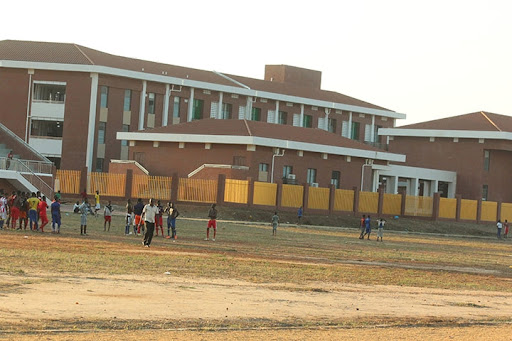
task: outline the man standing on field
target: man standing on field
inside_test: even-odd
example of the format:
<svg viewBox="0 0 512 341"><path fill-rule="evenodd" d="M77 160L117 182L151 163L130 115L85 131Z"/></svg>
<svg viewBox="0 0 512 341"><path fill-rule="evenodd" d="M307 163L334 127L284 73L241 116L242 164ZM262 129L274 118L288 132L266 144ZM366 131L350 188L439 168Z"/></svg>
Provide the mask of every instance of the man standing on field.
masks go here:
<svg viewBox="0 0 512 341"><path fill-rule="evenodd" d="M153 205L153 199L150 199L148 204L143 208L142 217L144 219L146 227L143 243L144 246L149 248L153 237L155 226L155 220L158 210L157 206Z"/></svg>
<svg viewBox="0 0 512 341"><path fill-rule="evenodd" d="M213 236L212 241L215 241L216 235L216 228L217 228L216 224L217 212L216 208L216 204L212 204L211 208L209 210L208 214L209 220L207 226L207 235L205 239L207 242L209 239L209 234L210 228L213 228Z"/></svg>

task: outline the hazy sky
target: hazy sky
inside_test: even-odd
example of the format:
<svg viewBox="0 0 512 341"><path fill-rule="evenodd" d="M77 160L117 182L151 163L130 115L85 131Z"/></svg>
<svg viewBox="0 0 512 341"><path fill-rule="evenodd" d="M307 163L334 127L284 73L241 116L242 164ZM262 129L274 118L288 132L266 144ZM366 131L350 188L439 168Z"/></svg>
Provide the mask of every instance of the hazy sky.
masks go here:
<svg viewBox="0 0 512 341"><path fill-rule="evenodd" d="M10 1L1 3L0 39L71 42L113 54L263 79L265 64L286 64L322 71L322 89L336 91L407 115L400 125L483 110L512 116L512 1L433 0L425 1L380 0L252 1L204 0L158 1L67 1Z"/></svg>

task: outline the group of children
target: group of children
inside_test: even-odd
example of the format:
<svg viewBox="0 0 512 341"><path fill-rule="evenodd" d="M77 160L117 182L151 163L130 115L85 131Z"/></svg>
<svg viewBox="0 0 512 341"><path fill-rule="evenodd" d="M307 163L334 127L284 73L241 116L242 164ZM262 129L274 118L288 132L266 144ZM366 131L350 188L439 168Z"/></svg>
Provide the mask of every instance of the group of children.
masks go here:
<svg viewBox="0 0 512 341"><path fill-rule="evenodd" d="M49 222L47 214L48 205L46 197L39 192L26 193L19 191L14 191L9 195L0 188L0 229L8 228L20 230L27 230L27 225L31 231L39 231L44 232L44 228ZM52 217L52 233L60 233L61 220L60 207L60 192L59 195L55 195L54 200L50 206Z"/></svg>
<svg viewBox="0 0 512 341"><path fill-rule="evenodd" d="M363 215L360 221L360 234L359 239L364 239L365 236L367 236L367 240L369 240L372 229L371 224L371 219L370 215L366 216L367 215ZM377 241L381 241L382 242L384 226L387 220L380 218L378 219L377 220Z"/></svg>

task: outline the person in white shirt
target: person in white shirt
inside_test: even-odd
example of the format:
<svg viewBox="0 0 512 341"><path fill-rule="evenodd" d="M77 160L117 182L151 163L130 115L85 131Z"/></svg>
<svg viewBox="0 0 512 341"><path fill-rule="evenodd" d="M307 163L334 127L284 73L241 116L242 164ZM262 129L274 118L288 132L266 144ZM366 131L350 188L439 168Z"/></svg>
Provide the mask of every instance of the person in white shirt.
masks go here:
<svg viewBox="0 0 512 341"><path fill-rule="evenodd" d="M151 243L154 232L155 226L155 218L158 211L158 207L153 204L153 199L150 199L148 204L144 207L141 217L144 219L146 226L146 230L144 235L144 239L142 243L144 246L149 248Z"/></svg>
<svg viewBox="0 0 512 341"><path fill-rule="evenodd" d="M503 225L502 226L501 220L498 220L496 227L497 225L497 238L500 239L501 239L501 233Z"/></svg>

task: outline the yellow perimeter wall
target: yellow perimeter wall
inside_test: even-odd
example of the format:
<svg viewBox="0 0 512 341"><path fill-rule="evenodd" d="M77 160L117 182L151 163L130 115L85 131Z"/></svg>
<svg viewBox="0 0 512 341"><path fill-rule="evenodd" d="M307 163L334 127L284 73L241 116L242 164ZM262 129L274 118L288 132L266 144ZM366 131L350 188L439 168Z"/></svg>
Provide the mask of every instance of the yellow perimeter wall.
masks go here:
<svg viewBox="0 0 512 341"><path fill-rule="evenodd" d="M303 205L303 196L304 190L303 186L283 184L282 187L282 191L281 206L286 207L293 207L297 208Z"/></svg>
<svg viewBox="0 0 512 341"><path fill-rule="evenodd" d="M462 199L461 202L461 206L460 219L465 220L475 220L476 222L477 212L477 202L476 200L472 200Z"/></svg>
<svg viewBox="0 0 512 341"><path fill-rule="evenodd" d="M225 179L225 186L224 201L227 202L236 203L247 204L248 200L248 195L249 181L244 180Z"/></svg>
<svg viewBox="0 0 512 341"><path fill-rule="evenodd" d="M56 170L56 176L55 187L54 189L56 193L59 189L63 193L73 194L77 194L81 193L80 184L81 171L67 170Z"/></svg>
<svg viewBox="0 0 512 341"><path fill-rule="evenodd" d="M272 183L258 182L254 182L253 204L257 205L276 206L277 194L277 184Z"/></svg>
<svg viewBox="0 0 512 341"><path fill-rule="evenodd" d="M456 213L457 199L449 198L440 198L439 209L439 218L455 219L456 217Z"/></svg>
<svg viewBox="0 0 512 341"><path fill-rule="evenodd" d="M217 194L218 181L216 180L196 179L180 178L179 182L178 191L178 201L198 202L211 203L215 203Z"/></svg>
<svg viewBox="0 0 512 341"><path fill-rule="evenodd" d="M360 192L359 201L359 210L360 212L369 213L377 213L378 211L378 203L379 193L373 192Z"/></svg>
<svg viewBox="0 0 512 341"><path fill-rule="evenodd" d="M412 216L432 216L433 210L433 197L413 196L406 196L406 202L405 215Z"/></svg>
<svg viewBox="0 0 512 341"><path fill-rule="evenodd" d="M334 204L334 210L337 211L348 211L350 212L354 210L354 191L350 190L336 189L335 193Z"/></svg>
<svg viewBox="0 0 512 341"><path fill-rule="evenodd" d="M382 213L388 215L401 215L402 195L400 194L392 194L384 193L383 202Z"/></svg>
<svg viewBox="0 0 512 341"><path fill-rule="evenodd" d="M329 200L330 190L329 188L325 188L309 187L308 204L308 208L313 209L329 210Z"/></svg>
<svg viewBox="0 0 512 341"><path fill-rule="evenodd" d="M109 196L124 197L125 195L126 174L119 174L105 173L93 172L88 174L88 183L87 194L93 194L98 190L100 195Z"/></svg>
<svg viewBox="0 0 512 341"><path fill-rule="evenodd" d="M481 216L481 220L484 221L497 221L497 202L482 201Z"/></svg>

